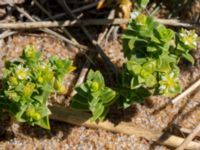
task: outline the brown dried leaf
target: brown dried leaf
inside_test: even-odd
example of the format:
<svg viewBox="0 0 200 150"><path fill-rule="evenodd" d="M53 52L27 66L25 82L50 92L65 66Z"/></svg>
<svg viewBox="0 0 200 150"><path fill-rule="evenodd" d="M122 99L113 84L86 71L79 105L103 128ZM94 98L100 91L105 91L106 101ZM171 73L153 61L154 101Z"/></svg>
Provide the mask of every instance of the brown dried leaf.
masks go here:
<svg viewBox="0 0 200 150"><path fill-rule="evenodd" d="M120 0L100 0L97 6L97 9L101 9L105 7L115 7L120 3L118 1Z"/></svg>
<svg viewBox="0 0 200 150"><path fill-rule="evenodd" d="M116 7L117 9L118 10L122 13L121 17L124 18L128 18L130 17L131 7L132 9L132 4L131 0L100 0L97 6L97 9L101 9L105 7Z"/></svg>
<svg viewBox="0 0 200 150"><path fill-rule="evenodd" d="M128 19L130 16L132 5L132 4L131 0L100 0L97 6L97 9L101 9L105 7L112 7L116 8L118 16L122 18ZM123 28L127 27L124 25L123 25L119 25Z"/></svg>
<svg viewBox="0 0 200 150"><path fill-rule="evenodd" d="M121 10L123 14L123 18L129 18L130 16L132 5L132 4L131 0L118 0L119 2L119 7Z"/></svg>
<svg viewBox="0 0 200 150"><path fill-rule="evenodd" d="M100 0L97 5L97 9L100 9L104 7L105 5L105 0Z"/></svg>
<svg viewBox="0 0 200 150"><path fill-rule="evenodd" d="M121 16L123 18L127 19L130 18L131 11L132 7L132 3L131 0L119 0L120 4L119 2L120 13L122 13L122 14L118 16ZM126 25L124 24L119 25L124 29L126 28Z"/></svg>

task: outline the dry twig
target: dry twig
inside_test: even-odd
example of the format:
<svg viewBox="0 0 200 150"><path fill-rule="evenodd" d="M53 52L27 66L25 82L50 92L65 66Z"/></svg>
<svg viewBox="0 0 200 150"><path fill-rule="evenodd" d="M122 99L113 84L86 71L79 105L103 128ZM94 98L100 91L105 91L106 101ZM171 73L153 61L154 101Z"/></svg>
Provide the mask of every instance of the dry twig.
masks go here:
<svg viewBox="0 0 200 150"><path fill-rule="evenodd" d="M87 37L90 41L95 47L95 49L94 50L99 53L107 66L109 66L109 67L114 74L116 74L116 69L115 67L107 56L104 52L100 46L97 41L94 40L88 30L82 25L80 25L81 28ZM68 12L71 17L76 20L77 18L66 3L66 1L63 1L64 7L66 11L67 12Z"/></svg>
<svg viewBox="0 0 200 150"><path fill-rule="evenodd" d="M183 138L173 135L169 135L165 138L162 139L164 140L159 140L163 133L158 132L154 132L150 130L143 128L139 126L135 126L132 124L125 122L121 122L117 125L107 120L103 121L105 122L101 122L95 123L97 122L92 122L89 120L90 116L90 114L78 111L73 111L68 108L65 108L57 106L54 106L50 107L52 114L50 117L52 119L61 121L75 125L81 126L85 126L91 128L95 128L107 130L112 132L123 133L129 135L134 135L140 137L145 138L148 140L152 140L161 144L166 145L173 147L178 147L184 140ZM200 144L196 142L190 141L188 145L184 148L192 150L200 148Z"/></svg>
<svg viewBox="0 0 200 150"><path fill-rule="evenodd" d="M199 123L196 127L187 137L176 150L182 150L186 149L186 147L192 140L200 131L200 121ZM198 147L199 149L200 147L200 146Z"/></svg>
<svg viewBox="0 0 200 150"><path fill-rule="evenodd" d="M172 100L171 102L174 104L180 101L185 97L195 90L197 88L200 86L200 79L199 79L188 88L180 94L173 99Z"/></svg>
<svg viewBox="0 0 200 150"><path fill-rule="evenodd" d="M36 0L33 0L38 7L39 8L40 8L42 12L44 12L47 16L51 18L51 20L55 21L48 11ZM70 34L68 30L67 30L63 27L61 27L61 28L66 35L70 38L70 40L77 44L79 44L74 37ZM42 21L40 19L36 21Z"/></svg>
<svg viewBox="0 0 200 150"><path fill-rule="evenodd" d="M68 30L63 27L61 27L61 30L69 37L71 41L78 45L80 45L80 43L78 43L78 41L72 36ZM50 13L36 0L33 0L35 3L41 10L42 11L49 17L53 20L54 20ZM93 62L89 57L88 55L87 57L87 54L83 52L84 51L80 49L80 50L92 64ZM40 22L40 19L36 19L39 20ZM56 33L55 31L54 34Z"/></svg>
<svg viewBox="0 0 200 150"><path fill-rule="evenodd" d="M76 13L90 9L96 6L98 2L93 2L93 3L85 5L76 9L72 10L73 13ZM61 17L63 17L67 14L65 13L59 13L61 14L57 14L51 17L44 19L46 20L53 19L51 18L56 19L57 19Z"/></svg>
<svg viewBox="0 0 200 150"><path fill-rule="evenodd" d="M88 47L84 45L78 44L74 42L59 34L54 31L53 31L49 29L39 29L44 32L52 35L62 40L62 41L66 41L65 42L70 44L76 47L84 50L88 50L89 49ZM17 6L15 6L17 10L21 13L31 21L34 23L37 22L33 19L34 18L30 16L26 11L21 8L20 8Z"/></svg>
<svg viewBox="0 0 200 150"><path fill-rule="evenodd" d="M95 7L98 3L98 1L97 1L95 2L94 2L90 4L85 5L76 9L72 10L72 13L76 13L87 10L88 9Z"/></svg>
<svg viewBox="0 0 200 150"><path fill-rule="evenodd" d="M190 129L184 128L180 128L180 131L187 134L189 134L193 131ZM197 135L196 133L196 136L200 137L200 131Z"/></svg>
<svg viewBox="0 0 200 150"><path fill-rule="evenodd" d="M41 28L45 28L62 27L79 26L83 26L102 25L113 25L126 24L130 21L127 19L121 19L118 18L114 19L85 19L83 20L75 19L71 21L72 20L60 21L46 21L30 22L26 22L8 23L0 23L0 28L7 29L28 29ZM200 24L192 23L187 23L183 22L173 19L157 19L155 20L165 25L181 27L185 27L189 28L200 27Z"/></svg>
<svg viewBox="0 0 200 150"><path fill-rule="evenodd" d="M17 31L13 31L8 30L4 31L4 32L0 34L0 39L3 39L14 34L19 33Z"/></svg>

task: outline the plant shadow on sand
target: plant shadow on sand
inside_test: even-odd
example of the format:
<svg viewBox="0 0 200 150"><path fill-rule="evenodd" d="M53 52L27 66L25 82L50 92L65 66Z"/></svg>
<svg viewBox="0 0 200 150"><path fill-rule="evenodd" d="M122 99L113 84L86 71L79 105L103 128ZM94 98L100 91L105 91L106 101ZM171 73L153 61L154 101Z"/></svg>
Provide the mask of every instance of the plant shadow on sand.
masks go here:
<svg viewBox="0 0 200 150"><path fill-rule="evenodd" d="M132 118L136 115L137 115L138 111L137 107L135 106L137 105L133 105L128 108L126 109L117 109L116 111L116 107L112 107L111 110L111 111L108 115L108 120L114 124L114 125L118 125L121 122L130 122Z"/></svg>
<svg viewBox="0 0 200 150"><path fill-rule="evenodd" d="M41 139L50 139L55 137L59 137L61 141L62 140L66 139L70 133L73 127L73 126L62 122L51 120L50 122L51 128L52 129L48 130L42 128L38 126L32 126L25 124L21 125L19 129L19 133L32 138ZM61 134L61 136L58 135Z"/></svg>

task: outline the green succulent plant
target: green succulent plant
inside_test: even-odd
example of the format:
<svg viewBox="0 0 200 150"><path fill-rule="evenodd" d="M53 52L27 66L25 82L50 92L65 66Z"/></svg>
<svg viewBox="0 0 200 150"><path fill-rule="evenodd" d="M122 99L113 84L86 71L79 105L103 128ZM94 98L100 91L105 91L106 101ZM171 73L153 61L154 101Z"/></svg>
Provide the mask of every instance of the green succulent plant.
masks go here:
<svg viewBox="0 0 200 150"><path fill-rule="evenodd" d="M120 88L126 88L129 92L131 89L133 93L137 94L137 89L141 87L153 95L158 95L173 96L180 92L181 88L179 82L179 73L178 64L181 57L183 57L187 60L193 64L194 60L189 50L196 49L198 39L197 35L194 30L190 31L183 29L181 29L180 33L176 33L172 30L167 28L162 24L157 22L151 17L146 16L142 14L138 14L135 19L130 22L122 37L123 41L123 48L125 56L127 60L122 70L122 74L119 80L125 82L121 84L123 86ZM132 98L132 102L137 101L137 98ZM127 100L124 100L124 102L127 107ZM120 102L123 103L123 101Z"/></svg>
<svg viewBox="0 0 200 150"><path fill-rule="evenodd" d="M104 79L102 75L99 71L96 71L90 70L87 76L86 82L75 88L77 93L73 97L70 105L73 109L78 110L87 111L92 113L91 121L92 120L94 121L99 120L103 120L106 116L109 110L110 106L110 105L114 103L117 97L117 93L113 90L109 88L105 85Z"/></svg>
<svg viewBox="0 0 200 150"><path fill-rule="evenodd" d="M126 59L127 57L127 61L125 64L119 77L120 84L122 88L126 89L126 93L133 93L130 95L136 95L138 89L142 88L143 90L145 89L150 94L143 94L146 95L158 95L173 96L180 92L181 88L179 82L179 73L178 64L181 57L183 57L189 61L193 64L194 60L190 53L190 49L196 49L198 39L197 35L194 30L190 31L183 29L181 29L180 33L176 33L172 30L167 28L163 25L153 20L153 18L146 16L142 14L138 14L129 24L122 37L123 41L123 48ZM133 98L128 98L130 103L127 105L127 101L128 100L124 99L124 105L122 99L121 102L122 106L129 106L135 101L138 102L138 96ZM139 101L144 100L145 96L143 96ZM121 94L119 91L119 95Z"/></svg>
<svg viewBox="0 0 200 150"><path fill-rule="evenodd" d="M72 70L72 62L67 59L63 59L53 56L49 60L45 60L41 58L42 53L36 50L32 45L28 45L28 46L24 48L22 55L19 60L13 61L7 61L5 64L5 68L3 76L3 83L2 87L0 91L0 105L4 107L0 107L0 111L4 110L8 111L11 116L17 121L22 122L26 122L32 125L38 125L46 129L50 129L49 120L49 114L51 113L47 106L48 104L48 99L49 95L56 92L62 93L66 91L62 89L65 88L63 82L64 76Z"/></svg>
<svg viewBox="0 0 200 150"><path fill-rule="evenodd" d="M70 105L72 108L84 111L88 111L92 113L92 120L101 120L105 118L111 104L116 103L119 107L126 108L136 102L142 103L148 96L155 95L174 96L181 91L179 80L179 69L178 64L181 57L187 58L185 59L192 63L195 63L189 51L196 48L198 38L195 32L182 29L179 34L157 22L151 17L141 14L135 13L133 18L130 22L122 37L123 43L123 50L127 61L124 64L118 75L117 85L112 89L105 87L103 76L101 75L99 71L90 71L85 82L76 88L77 94L73 97ZM145 1L141 1L141 3L145 3ZM109 101L106 103L103 101Z"/></svg>

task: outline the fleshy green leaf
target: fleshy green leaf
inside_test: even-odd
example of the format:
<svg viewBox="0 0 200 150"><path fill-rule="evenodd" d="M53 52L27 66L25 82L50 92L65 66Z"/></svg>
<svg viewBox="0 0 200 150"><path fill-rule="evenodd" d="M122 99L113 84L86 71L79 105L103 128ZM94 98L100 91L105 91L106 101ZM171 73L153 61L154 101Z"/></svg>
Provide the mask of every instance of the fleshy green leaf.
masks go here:
<svg viewBox="0 0 200 150"><path fill-rule="evenodd" d="M142 67L143 69L149 71L147 72L151 73L155 72L157 63L156 62L155 60L152 60L148 61L142 65Z"/></svg>
<svg viewBox="0 0 200 150"><path fill-rule="evenodd" d="M72 101L76 101L80 103L81 104L85 105L89 105L89 101L93 98L91 97L83 97L82 94L81 96L79 92L78 94L74 95L72 99Z"/></svg>
<svg viewBox="0 0 200 150"><path fill-rule="evenodd" d="M105 107L104 111L103 112L99 118L100 121L103 121L106 117L109 111L109 107Z"/></svg>
<svg viewBox="0 0 200 150"><path fill-rule="evenodd" d="M140 65L133 61L128 61L126 65L127 65L127 69L131 72L135 74L139 74L141 71L142 67Z"/></svg>
<svg viewBox="0 0 200 150"><path fill-rule="evenodd" d="M88 100L92 98L90 94L88 93L90 92L88 88L87 88L85 84L81 84L80 86L76 87L76 90L79 95L83 97L83 98Z"/></svg>
<svg viewBox="0 0 200 150"><path fill-rule="evenodd" d="M145 83L147 87L151 88L157 84L157 81L155 76L151 74L149 76L145 78Z"/></svg>
<svg viewBox="0 0 200 150"><path fill-rule="evenodd" d="M193 64L194 64L195 60L194 60L193 56L188 53L183 53L185 54L182 54L184 58Z"/></svg>
<svg viewBox="0 0 200 150"><path fill-rule="evenodd" d="M116 92L108 88L105 88L105 89L101 91L101 93L100 98L103 104L108 104L112 102L116 96Z"/></svg>
<svg viewBox="0 0 200 150"><path fill-rule="evenodd" d="M41 126L41 127L49 130L50 128L49 117L47 116L43 118L37 122L35 123L40 126Z"/></svg>
<svg viewBox="0 0 200 150"><path fill-rule="evenodd" d="M84 111L88 111L88 105L83 104L76 100L72 99L70 105L71 108L78 110Z"/></svg>
<svg viewBox="0 0 200 150"><path fill-rule="evenodd" d="M96 121L99 117L101 117L104 112L104 106L100 103L98 103L95 107L94 111L92 113L93 115L91 119L92 121Z"/></svg>
<svg viewBox="0 0 200 150"><path fill-rule="evenodd" d="M18 122L25 122L25 121L22 117L22 116L26 110L28 106L23 104L22 105L18 104L18 106L17 106L16 102L15 104L11 104L9 110L10 112L13 116Z"/></svg>
<svg viewBox="0 0 200 150"><path fill-rule="evenodd" d="M100 87L101 87L105 85L103 76L102 75L99 71L95 71L95 72L92 70L90 70L87 77L87 80L91 81L95 81L99 83Z"/></svg>
<svg viewBox="0 0 200 150"><path fill-rule="evenodd" d="M134 47L135 41L138 39L135 37L133 37L129 40L128 45L130 49L133 49Z"/></svg>

